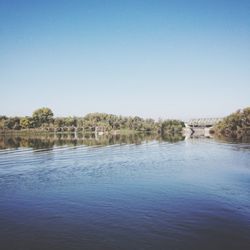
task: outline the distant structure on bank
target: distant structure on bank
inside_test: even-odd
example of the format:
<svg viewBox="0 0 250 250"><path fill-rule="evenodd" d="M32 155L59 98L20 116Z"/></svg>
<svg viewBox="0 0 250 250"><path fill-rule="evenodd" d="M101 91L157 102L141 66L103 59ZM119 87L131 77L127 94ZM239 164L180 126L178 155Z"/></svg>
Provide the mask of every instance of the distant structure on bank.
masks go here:
<svg viewBox="0 0 250 250"><path fill-rule="evenodd" d="M207 127L211 127L215 125L217 123L221 121L222 121L223 118L200 118L196 119L192 119L187 122L187 126L192 127L203 127L201 128Z"/></svg>
<svg viewBox="0 0 250 250"><path fill-rule="evenodd" d="M216 124L221 121L222 121L223 118L199 118L197 119L192 119L185 123L185 134L188 135L193 135L202 136L200 135L209 136L210 134L210 129Z"/></svg>

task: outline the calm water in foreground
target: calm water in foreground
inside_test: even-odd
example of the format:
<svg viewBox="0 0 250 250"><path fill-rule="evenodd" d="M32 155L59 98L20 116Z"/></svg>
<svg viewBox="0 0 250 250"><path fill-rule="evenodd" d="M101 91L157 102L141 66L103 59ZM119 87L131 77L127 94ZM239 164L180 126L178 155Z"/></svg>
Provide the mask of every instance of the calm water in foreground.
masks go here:
<svg viewBox="0 0 250 250"><path fill-rule="evenodd" d="M111 249L200 249L225 249L250 250L250 144L244 143L239 144L219 142L212 139L166 140L153 140L153 138L130 138L97 140L69 141L38 140L34 139L0 139L0 249Z"/></svg>

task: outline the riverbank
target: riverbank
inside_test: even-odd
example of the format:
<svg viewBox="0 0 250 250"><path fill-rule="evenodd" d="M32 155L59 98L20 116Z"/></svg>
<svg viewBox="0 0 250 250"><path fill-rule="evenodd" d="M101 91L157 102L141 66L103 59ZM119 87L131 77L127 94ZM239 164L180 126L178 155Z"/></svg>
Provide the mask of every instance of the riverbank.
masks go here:
<svg viewBox="0 0 250 250"><path fill-rule="evenodd" d="M239 110L224 118L224 119L214 126L213 130L215 134L219 137L223 137L237 139L242 139L244 140L250 137L250 107L241 110Z"/></svg>

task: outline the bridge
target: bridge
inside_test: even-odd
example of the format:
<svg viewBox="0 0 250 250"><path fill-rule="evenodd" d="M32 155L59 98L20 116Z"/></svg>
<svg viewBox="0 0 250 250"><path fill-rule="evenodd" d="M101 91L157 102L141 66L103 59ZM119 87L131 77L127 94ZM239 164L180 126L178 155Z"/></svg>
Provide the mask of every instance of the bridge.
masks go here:
<svg viewBox="0 0 250 250"><path fill-rule="evenodd" d="M186 135L208 136L210 135L210 129L216 124L221 121L222 121L223 118L200 118L196 119L192 119L185 123L185 127L184 132Z"/></svg>
<svg viewBox="0 0 250 250"><path fill-rule="evenodd" d="M223 118L199 118L197 119L193 119L189 120L186 124L188 125L186 126L193 127L211 127L215 125L217 123L221 121L222 121Z"/></svg>

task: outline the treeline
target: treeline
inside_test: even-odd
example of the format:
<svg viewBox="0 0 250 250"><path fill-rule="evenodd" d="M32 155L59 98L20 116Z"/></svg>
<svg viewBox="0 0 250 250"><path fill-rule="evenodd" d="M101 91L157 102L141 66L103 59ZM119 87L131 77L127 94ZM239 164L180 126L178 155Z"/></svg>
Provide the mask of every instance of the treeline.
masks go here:
<svg viewBox="0 0 250 250"><path fill-rule="evenodd" d="M108 133L114 131L119 131L123 130L143 132L152 132L164 134L180 133L185 124L181 121L175 120L156 121L153 119L144 119L138 116L132 117L117 116L117 115L102 113L90 113L83 117L55 117L51 109L49 108L40 108L33 112L32 116L18 117L12 117L0 116L0 131L16 131L20 130L37 131L64 132L89 132Z"/></svg>
<svg viewBox="0 0 250 250"><path fill-rule="evenodd" d="M226 117L214 127L214 131L217 135L222 136L229 138L241 139L246 137L250 137L250 107L248 107L242 110L239 110Z"/></svg>

